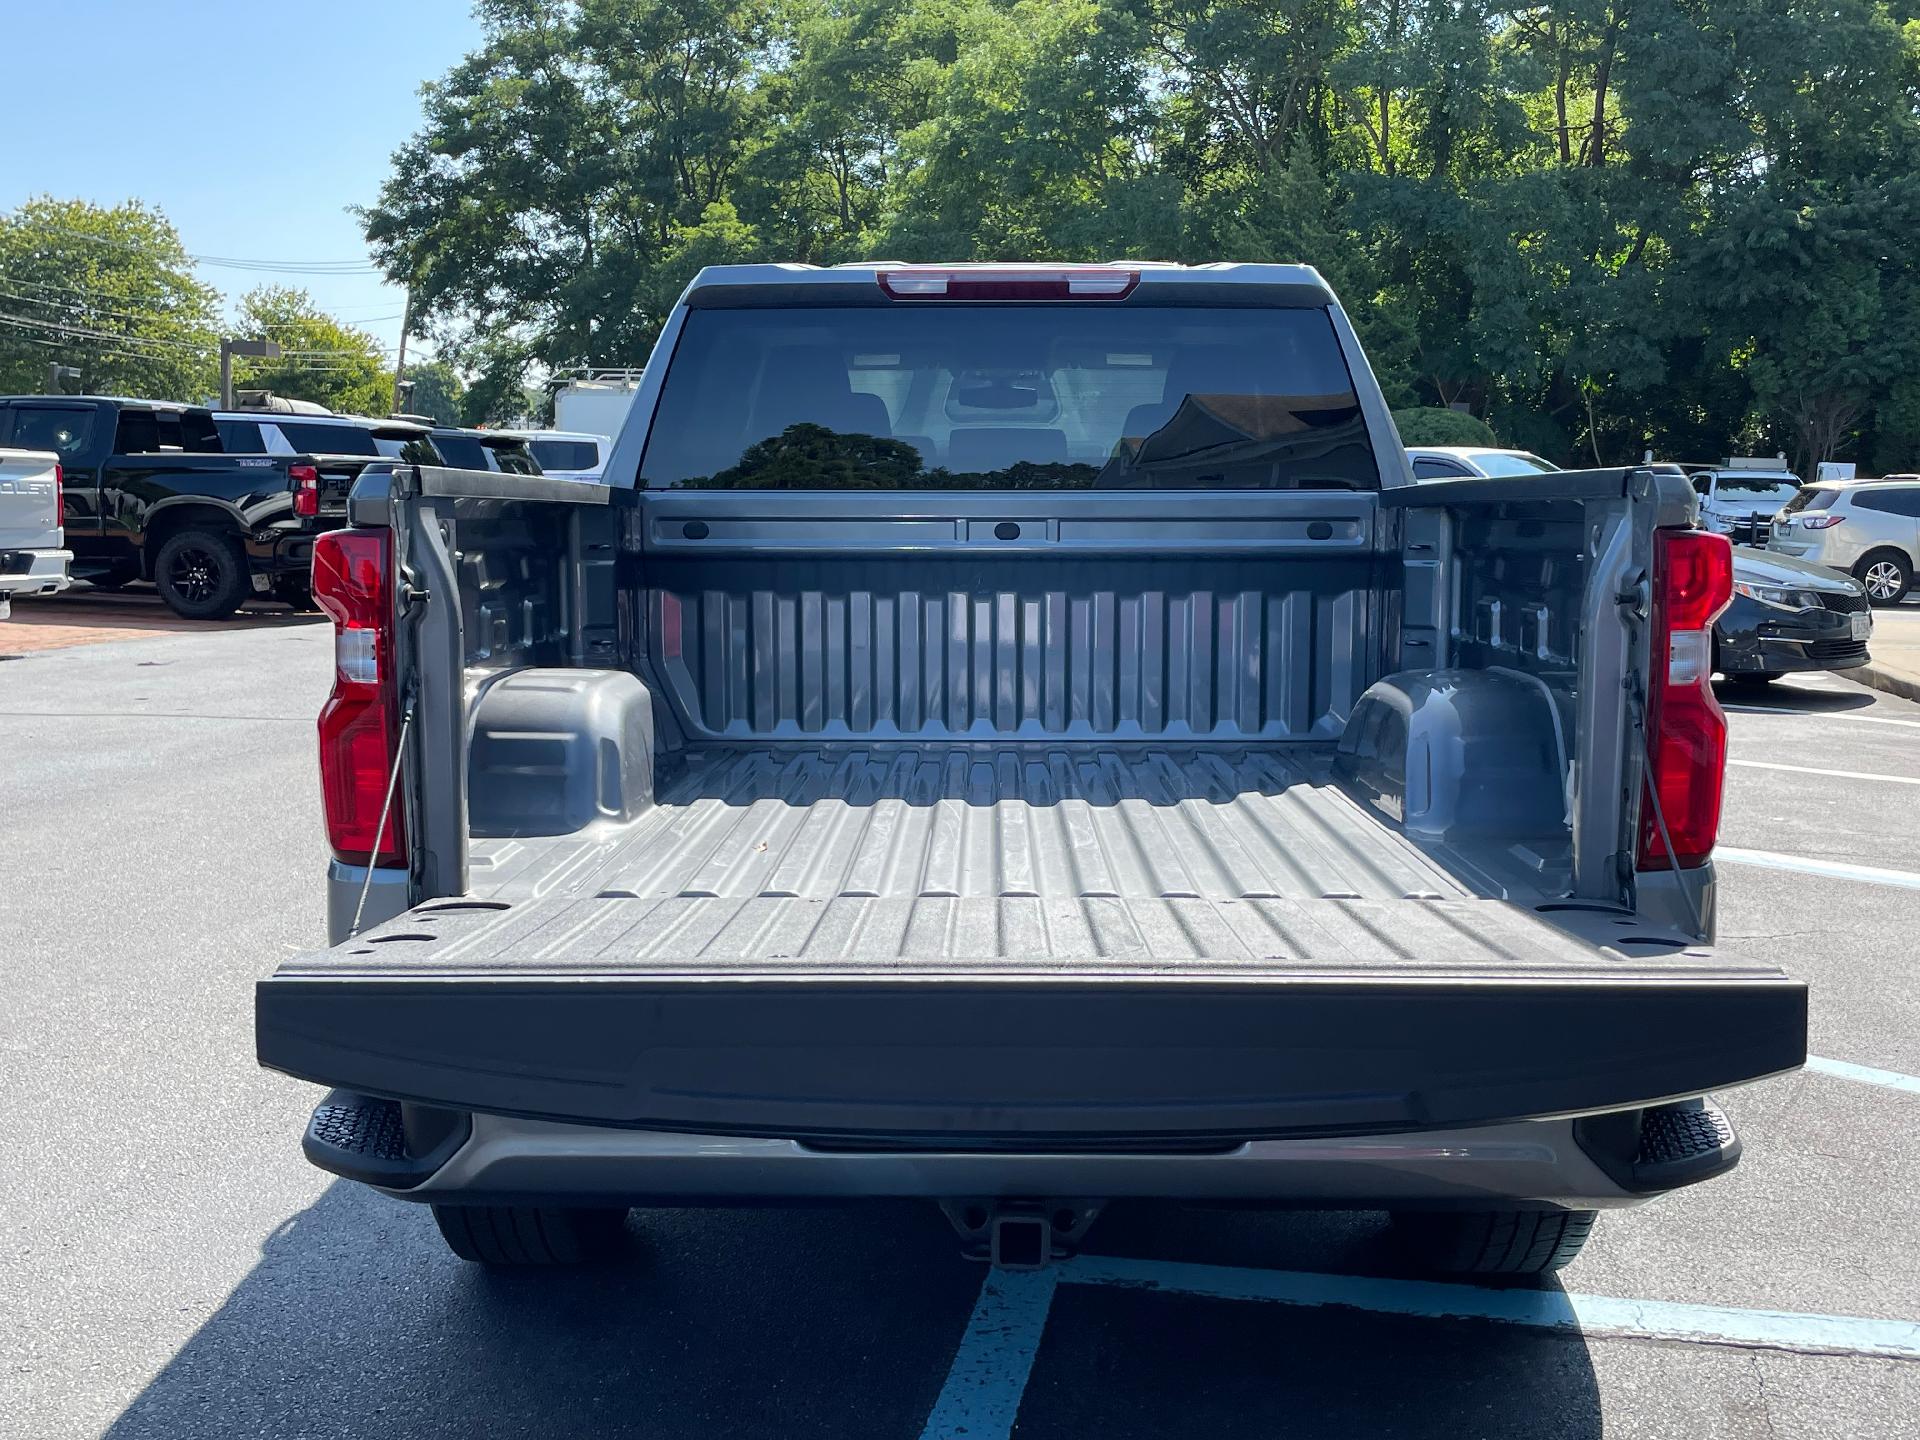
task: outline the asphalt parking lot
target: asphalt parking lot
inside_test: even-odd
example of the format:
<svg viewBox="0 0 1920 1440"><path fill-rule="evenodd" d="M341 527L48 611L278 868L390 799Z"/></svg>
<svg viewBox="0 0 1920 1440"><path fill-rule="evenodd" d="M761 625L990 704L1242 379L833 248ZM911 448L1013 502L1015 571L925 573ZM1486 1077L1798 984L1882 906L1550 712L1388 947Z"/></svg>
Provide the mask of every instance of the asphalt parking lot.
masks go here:
<svg viewBox="0 0 1920 1440"><path fill-rule="evenodd" d="M250 984L287 953L323 942L320 825L311 726L329 679L327 627L292 616L247 627L150 633L30 650L1 627L0 717L0 936L0 1057L0 1433L35 1437L561 1435L969 1436L1913 1436L1920 1407L1920 852L1920 705L1825 676L1724 695L1734 738L1721 863L1721 942L1780 963L1813 983L1812 1049L1822 1066L1722 1097L1747 1146L1732 1177L1612 1216L1558 1285L1509 1291L1393 1281L1380 1218L1136 1204L1109 1210L1079 1260L1040 1275L992 1277L961 1257L934 1209L916 1204L635 1214L627 1261L603 1273L491 1277L451 1258L422 1210L325 1177L301 1160L297 1141L315 1092L253 1065Z"/></svg>

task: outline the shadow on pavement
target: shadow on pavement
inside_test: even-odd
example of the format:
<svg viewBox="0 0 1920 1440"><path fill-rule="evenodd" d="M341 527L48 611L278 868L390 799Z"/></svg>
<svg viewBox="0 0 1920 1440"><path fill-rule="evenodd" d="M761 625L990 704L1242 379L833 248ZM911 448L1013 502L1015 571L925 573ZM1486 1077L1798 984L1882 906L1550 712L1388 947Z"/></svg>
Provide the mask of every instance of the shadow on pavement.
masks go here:
<svg viewBox="0 0 1920 1440"><path fill-rule="evenodd" d="M269 1237L258 1265L108 1430L111 1440L189 1436L917 1436L938 1397L981 1282L931 1205L895 1201L822 1208L639 1212L630 1223L631 1257L608 1270L492 1275L452 1259L424 1211L341 1181ZM1021 1436L1339 1434L1595 1436L1601 1428L1593 1375L1581 1342L1491 1325L1426 1321L1061 1285L1019 1419ZM1195 1259L1298 1266L1305 1255L1369 1269L1369 1221L1307 1216L1250 1217L1142 1204L1097 1249Z"/></svg>
<svg viewBox="0 0 1920 1440"><path fill-rule="evenodd" d="M1778 682L1766 685L1743 684L1722 679L1714 682L1714 692L1723 706L1789 710L1810 714L1842 712L1872 707L1876 702L1875 692L1865 688L1842 690L1817 690ZM1845 679L1846 671L1832 673Z"/></svg>

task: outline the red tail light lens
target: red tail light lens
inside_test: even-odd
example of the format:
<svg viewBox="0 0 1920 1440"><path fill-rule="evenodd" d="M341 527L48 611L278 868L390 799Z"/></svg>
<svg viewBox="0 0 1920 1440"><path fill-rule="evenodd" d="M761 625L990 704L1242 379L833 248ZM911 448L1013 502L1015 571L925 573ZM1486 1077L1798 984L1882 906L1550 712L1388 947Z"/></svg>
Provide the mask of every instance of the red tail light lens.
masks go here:
<svg viewBox="0 0 1920 1440"><path fill-rule="evenodd" d="M1712 622L1728 606L1732 591L1731 545L1724 536L1698 531L1660 530L1655 537L1648 735L1651 763L1641 803L1637 867L1648 870L1695 867L1707 861L1717 836L1726 766L1726 720L1711 690Z"/></svg>
<svg viewBox="0 0 1920 1440"><path fill-rule="evenodd" d="M316 467L308 465L289 466L288 475L293 488L293 510L296 515L309 518L317 516L319 509L319 474Z"/></svg>
<svg viewBox="0 0 1920 1440"><path fill-rule="evenodd" d="M54 468L55 498L54 514L55 518L55 524L63 526L64 522L64 474L63 467L57 463Z"/></svg>
<svg viewBox="0 0 1920 1440"><path fill-rule="evenodd" d="M311 582L315 601L334 623L336 672L333 688L318 721L322 789L330 843L338 859L351 865L406 863L404 796L396 789L384 831L379 825L398 751L398 698L393 666L392 628L393 610L391 535L386 529L346 529L324 533L314 541Z"/></svg>
<svg viewBox="0 0 1920 1440"><path fill-rule="evenodd" d="M1139 283L1140 271L1104 266L1053 266L941 267L907 266L878 271L878 283L885 294L892 299L970 301L1115 300L1127 297Z"/></svg>

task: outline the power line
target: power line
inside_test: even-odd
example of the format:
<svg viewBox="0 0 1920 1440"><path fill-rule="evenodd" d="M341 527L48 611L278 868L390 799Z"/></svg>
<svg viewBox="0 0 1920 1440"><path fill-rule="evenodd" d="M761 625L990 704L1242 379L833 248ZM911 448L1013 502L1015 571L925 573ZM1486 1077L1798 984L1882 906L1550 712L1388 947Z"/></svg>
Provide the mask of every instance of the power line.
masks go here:
<svg viewBox="0 0 1920 1440"><path fill-rule="evenodd" d="M192 254L186 256L195 263L257 272L327 275L383 274L383 267L353 260L271 260ZM41 223L37 227L51 232L125 251L140 251L147 247L134 242L118 240L60 226Z"/></svg>
<svg viewBox="0 0 1920 1440"><path fill-rule="evenodd" d="M205 355L218 353L218 346L189 341L102 331L15 315L0 314L0 323L19 328L29 328L81 339L109 341L118 344L186 350ZM375 354L358 350L286 350L281 358L294 359L336 359L382 363Z"/></svg>

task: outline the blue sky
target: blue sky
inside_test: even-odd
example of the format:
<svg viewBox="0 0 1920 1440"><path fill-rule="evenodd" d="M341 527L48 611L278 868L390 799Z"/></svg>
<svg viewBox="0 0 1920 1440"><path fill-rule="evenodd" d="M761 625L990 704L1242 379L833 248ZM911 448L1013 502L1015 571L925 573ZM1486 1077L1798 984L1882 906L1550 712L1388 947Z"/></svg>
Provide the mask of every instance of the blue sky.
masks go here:
<svg viewBox="0 0 1920 1440"><path fill-rule="evenodd" d="M369 261L363 237L345 207L374 200L392 152L420 125L420 85L441 75L480 41L468 0L300 0L46 0L4 6L6 143L0 145L0 212L40 192L109 204L136 197L164 210L193 254L268 261ZM233 299L260 282L303 285L323 307L395 346L403 295L373 275L260 274L203 264L199 276Z"/></svg>

